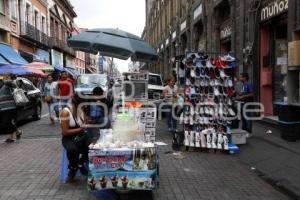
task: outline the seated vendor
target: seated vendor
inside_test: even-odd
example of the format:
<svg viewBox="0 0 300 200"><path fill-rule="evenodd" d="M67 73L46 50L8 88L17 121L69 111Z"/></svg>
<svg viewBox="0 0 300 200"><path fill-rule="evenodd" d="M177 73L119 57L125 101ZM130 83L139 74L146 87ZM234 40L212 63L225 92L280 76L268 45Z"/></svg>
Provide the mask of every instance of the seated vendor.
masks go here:
<svg viewBox="0 0 300 200"><path fill-rule="evenodd" d="M77 116L80 116L78 112L79 112L78 107L79 102L77 97L72 97L72 103L70 107L66 107L62 110L60 115L62 134L62 144L65 149L67 153L67 157L69 161L69 169L67 182L71 182L74 178L78 169L79 169L82 175L87 175L88 171L84 165L88 159L88 145L86 140L83 136L84 136L84 129L79 125L80 123Z"/></svg>

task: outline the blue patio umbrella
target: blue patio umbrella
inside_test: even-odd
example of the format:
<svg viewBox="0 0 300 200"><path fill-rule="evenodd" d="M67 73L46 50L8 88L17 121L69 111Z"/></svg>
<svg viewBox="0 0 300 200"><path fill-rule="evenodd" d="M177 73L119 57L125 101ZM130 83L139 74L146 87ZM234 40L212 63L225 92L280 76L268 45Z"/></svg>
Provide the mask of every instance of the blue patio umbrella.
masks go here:
<svg viewBox="0 0 300 200"><path fill-rule="evenodd" d="M18 65L8 64L10 65L4 65L0 66L0 75L7 75L11 74L18 75L30 75L33 73L30 70L25 68L25 67Z"/></svg>
<svg viewBox="0 0 300 200"><path fill-rule="evenodd" d="M147 44L144 40L137 36L127 32L117 29L92 29L87 31L80 33L68 39L68 45L74 49L96 54L96 53L100 52L101 56L106 56L113 57L125 60L129 58L133 61L150 62L155 62L159 59L157 52Z"/></svg>

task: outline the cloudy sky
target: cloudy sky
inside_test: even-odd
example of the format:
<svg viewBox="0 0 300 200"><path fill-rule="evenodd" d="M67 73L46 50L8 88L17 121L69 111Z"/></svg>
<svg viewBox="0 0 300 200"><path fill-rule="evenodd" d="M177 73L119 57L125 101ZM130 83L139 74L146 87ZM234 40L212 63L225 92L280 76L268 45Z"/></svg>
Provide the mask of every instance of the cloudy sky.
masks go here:
<svg viewBox="0 0 300 200"><path fill-rule="evenodd" d="M145 0L70 0L73 5L76 12L78 16L75 20L76 24L80 27L85 28L118 28L122 30L130 32L139 36L141 36L145 23ZM118 60L117 63L120 71L126 71L127 69L128 61L126 62Z"/></svg>

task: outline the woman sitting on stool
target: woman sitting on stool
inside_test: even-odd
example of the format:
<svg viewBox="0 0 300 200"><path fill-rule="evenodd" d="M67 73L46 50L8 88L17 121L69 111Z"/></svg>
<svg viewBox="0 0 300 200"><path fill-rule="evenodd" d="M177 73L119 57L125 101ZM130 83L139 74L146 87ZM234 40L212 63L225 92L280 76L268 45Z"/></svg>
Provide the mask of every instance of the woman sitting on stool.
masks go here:
<svg viewBox="0 0 300 200"><path fill-rule="evenodd" d="M66 149L69 162L69 167L68 178L67 182L71 182L74 178L78 169L80 170L81 174L86 176L89 173L84 164L88 161L88 145L84 136L84 129L79 125L78 116L80 116L77 109L78 107L78 98L74 97L72 99L71 107L65 107L62 111L60 115L61 124L62 132L62 146ZM83 124L83 119L82 122Z"/></svg>

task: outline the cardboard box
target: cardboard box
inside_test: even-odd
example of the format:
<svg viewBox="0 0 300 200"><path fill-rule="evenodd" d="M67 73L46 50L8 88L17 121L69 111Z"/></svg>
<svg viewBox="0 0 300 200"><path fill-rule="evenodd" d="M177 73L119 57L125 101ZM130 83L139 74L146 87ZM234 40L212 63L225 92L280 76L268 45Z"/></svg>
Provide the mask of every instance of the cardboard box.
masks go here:
<svg viewBox="0 0 300 200"><path fill-rule="evenodd" d="M299 66L300 68L300 40L296 40L298 41L289 42L288 47L288 66Z"/></svg>

